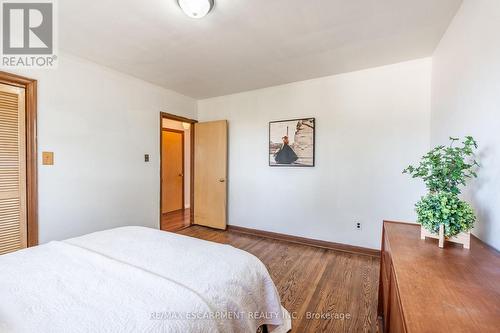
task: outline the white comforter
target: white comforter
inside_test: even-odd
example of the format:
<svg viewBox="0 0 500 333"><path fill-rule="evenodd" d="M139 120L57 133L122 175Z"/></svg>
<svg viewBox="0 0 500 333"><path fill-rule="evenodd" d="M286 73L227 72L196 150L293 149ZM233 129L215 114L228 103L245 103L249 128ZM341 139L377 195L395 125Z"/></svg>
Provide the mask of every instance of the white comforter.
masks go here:
<svg viewBox="0 0 500 333"><path fill-rule="evenodd" d="M55 241L36 247L0 256L0 332L56 333L63 332L255 332L260 325L267 324L272 332L287 332L291 327L288 313L281 307L278 293L264 265L255 256L227 245L223 245L175 234L142 227L125 227L91 234L63 241Z"/></svg>

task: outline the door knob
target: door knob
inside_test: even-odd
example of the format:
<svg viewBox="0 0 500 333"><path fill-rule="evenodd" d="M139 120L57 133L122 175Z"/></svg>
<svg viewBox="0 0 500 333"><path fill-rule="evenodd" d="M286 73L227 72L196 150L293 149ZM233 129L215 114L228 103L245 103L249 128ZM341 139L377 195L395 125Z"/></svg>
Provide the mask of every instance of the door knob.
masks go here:
<svg viewBox="0 0 500 333"><path fill-rule="evenodd" d="M223 178L219 179L219 183L220 181L221 183L225 182L225 179L221 179Z"/></svg>
<svg viewBox="0 0 500 333"><path fill-rule="evenodd" d="M177 176L182 177L184 176L184 175L182 173Z"/></svg>

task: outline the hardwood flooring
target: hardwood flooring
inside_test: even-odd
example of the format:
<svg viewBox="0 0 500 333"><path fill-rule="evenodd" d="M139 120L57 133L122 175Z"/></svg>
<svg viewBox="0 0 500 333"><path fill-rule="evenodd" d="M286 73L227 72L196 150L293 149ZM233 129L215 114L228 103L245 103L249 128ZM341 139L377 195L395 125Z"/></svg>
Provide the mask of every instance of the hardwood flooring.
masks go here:
<svg viewBox="0 0 500 333"><path fill-rule="evenodd" d="M231 245L251 253L259 258L266 266L279 292L283 306L292 314L292 332L303 333L330 332L377 332L377 303L378 297L379 259L375 257L340 252L244 234L233 231L220 231L198 226L193 226L179 231L178 233L198 238Z"/></svg>
<svg viewBox="0 0 500 333"><path fill-rule="evenodd" d="M170 231L178 231L184 229L190 225L190 209L183 209L185 210L180 210L162 214L161 223L161 230Z"/></svg>

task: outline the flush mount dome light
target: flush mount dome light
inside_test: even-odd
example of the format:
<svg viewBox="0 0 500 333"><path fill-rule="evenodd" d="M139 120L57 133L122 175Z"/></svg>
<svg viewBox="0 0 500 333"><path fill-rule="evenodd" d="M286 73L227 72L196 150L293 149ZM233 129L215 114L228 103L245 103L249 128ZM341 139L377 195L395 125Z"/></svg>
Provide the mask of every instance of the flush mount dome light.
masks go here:
<svg viewBox="0 0 500 333"><path fill-rule="evenodd" d="M183 11L186 15L192 18L201 18L207 15L211 11L214 6L214 0L178 0L178 4Z"/></svg>

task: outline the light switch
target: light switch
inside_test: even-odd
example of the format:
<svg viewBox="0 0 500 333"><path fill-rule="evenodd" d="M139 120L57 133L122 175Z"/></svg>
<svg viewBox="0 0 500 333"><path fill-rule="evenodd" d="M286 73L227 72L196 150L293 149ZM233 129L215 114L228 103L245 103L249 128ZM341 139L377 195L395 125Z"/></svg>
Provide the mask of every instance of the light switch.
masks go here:
<svg viewBox="0 0 500 333"><path fill-rule="evenodd" d="M54 163L54 153L52 152L42 152L42 164L45 165L53 165Z"/></svg>

